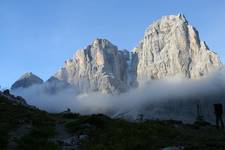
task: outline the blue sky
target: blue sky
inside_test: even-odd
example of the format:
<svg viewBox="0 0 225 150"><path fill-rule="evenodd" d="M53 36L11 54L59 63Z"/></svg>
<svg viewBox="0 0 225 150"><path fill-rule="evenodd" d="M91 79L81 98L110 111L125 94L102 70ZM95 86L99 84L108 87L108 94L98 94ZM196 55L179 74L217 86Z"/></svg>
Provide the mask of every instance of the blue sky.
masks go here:
<svg viewBox="0 0 225 150"><path fill-rule="evenodd" d="M98 37L108 39L117 46L122 49L131 49L136 46L139 40L142 39L144 31L148 25L162 16L174 14L183 13L192 25L198 29L201 39L206 41L209 47L220 55L223 62L225 62L225 0L0 0L0 85L3 87L10 87L15 80L25 72L32 72L45 80L55 73L63 64L65 60L72 57L77 49L82 48L89 44L92 40Z"/></svg>

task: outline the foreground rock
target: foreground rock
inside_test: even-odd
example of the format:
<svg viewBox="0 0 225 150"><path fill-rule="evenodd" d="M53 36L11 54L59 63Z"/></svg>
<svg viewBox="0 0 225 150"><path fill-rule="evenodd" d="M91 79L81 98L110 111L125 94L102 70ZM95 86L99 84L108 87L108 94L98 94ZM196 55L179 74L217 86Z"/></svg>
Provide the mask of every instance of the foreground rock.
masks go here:
<svg viewBox="0 0 225 150"><path fill-rule="evenodd" d="M22 104L22 105L31 107L32 106L28 105L26 101L23 97L19 96L15 96L12 94L11 94L9 90L6 90L2 92L0 90L0 97L6 98L7 99L13 102L15 102L15 104Z"/></svg>

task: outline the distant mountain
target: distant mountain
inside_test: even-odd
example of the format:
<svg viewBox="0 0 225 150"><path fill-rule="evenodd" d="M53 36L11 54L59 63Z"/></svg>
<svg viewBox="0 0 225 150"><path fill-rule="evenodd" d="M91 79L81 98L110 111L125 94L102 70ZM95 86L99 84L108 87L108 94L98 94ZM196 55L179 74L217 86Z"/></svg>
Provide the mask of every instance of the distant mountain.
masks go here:
<svg viewBox="0 0 225 150"><path fill-rule="evenodd" d="M12 91L13 90L20 88L27 88L33 85L38 84L42 84L43 82L43 80L37 76L30 72L28 73L26 73L19 78L11 87Z"/></svg>
<svg viewBox="0 0 225 150"><path fill-rule="evenodd" d="M197 30L191 26L183 15L177 15L165 16L158 20L148 27L144 34L144 38L139 43L137 47L131 52L124 50L119 50L117 46L116 46L106 39L96 39L89 45L85 48L77 50L74 58L67 60L62 68L53 76L54 82L58 80L58 81L67 83L75 87L80 92L99 91L105 93L115 93L113 94L124 92L133 87L140 85L144 82L151 80L165 78L178 75L190 79L198 79L217 69L221 68L222 64L217 54L209 49L205 42L200 40ZM12 89L20 87L27 87L33 84L42 83L44 82L38 77L31 74L27 74L13 84Z"/></svg>
<svg viewBox="0 0 225 150"><path fill-rule="evenodd" d="M118 93L126 90L128 83L128 63L127 63L130 59L128 51L122 51L118 50L117 46L113 45L112 43L105 39L95 39L92 44L83 49L78 50L75 55L74 59L67 60L64 65L64 67L60 69L60 71L55 74L55 77L59 79L59 80L63 80L75 86L83 92L92 91L100 91L106 93Z"/></svg>
<svg viewBox="0 0 225 150"><path fill-rule="evenodd" d="M69 88L73 88L72 85L71 85L68 83L64 81L58 79L53 76L49 78L43 85L43 86L45 89L45 91L51 94L53 94L65 89Z"/></svg>
<svg viewBox="0 0 225 150"><path fill-rule="evenodd" d="M137 78L138 82L140 82L151 79L160 79L171 76L180 75L187 78L193 79L197 79L222 66L222 64L217 54L209 49L205 42L200 40L198 32L194 27L189 24L184 15L180 14L176 16L165 16L148 27L144 34L144 38L140 42L138 46L133 50L138 55L137 72Z"/></svg>
<svg viewBox="0 0 225 150"><path fill-rule="evenodd" d="M64 80L78 87L82 91L86 91L90 90L95 91L101 91L105 93L112 93L124 91L135 85L140 84L143 82L154 79L161 79L172 76L179 75L192 79L197 79L202 77L216 69L220 68L222 64L217 54L209 50L208 46L204 42L200 40L197 30L191 26L183 15L180 14L176 16L173 15L169 16L165 16L148 27L144 34L144 38L132 52L129 52L125 50L121 51L114 45L107 40L103 39L97 39L90 45L83 49L77 51L74 58L67 61L62 69L56 73L55 77L61 80Z"/></svg>

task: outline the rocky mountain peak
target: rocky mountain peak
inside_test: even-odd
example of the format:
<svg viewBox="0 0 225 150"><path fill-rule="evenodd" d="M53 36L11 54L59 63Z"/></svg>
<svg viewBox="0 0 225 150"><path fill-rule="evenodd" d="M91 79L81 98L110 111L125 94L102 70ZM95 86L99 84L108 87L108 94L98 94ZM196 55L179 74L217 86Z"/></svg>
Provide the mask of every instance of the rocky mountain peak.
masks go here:
<svg viewBox="0 0 225 150"><path fill-rule="evenodd" d="M27 72L29 73L26 73L19 78L11 87L12 91L13 90L20 88L26 88L36 84L42 84L43 82L43 80L36 75L31 72Z"/></svg>
<svg viewBox="0 0 225 150"><path fill-rule="evenodd" d="M177 14L179 15L174 15L164 16L154 22L150 25L149 26L145 31L145 34L150 34L156 32L158 31L156 30L162 30L162 28L165 32L166 28L168 30L174 27L175 29L177 26L184 25L188 25L188 21L187 21L185 16L181 14Z"/></svg>
<svg viewBox="0 0 225 150"><path fill-rule="evenodd" d="M98 38L94 40L91 45L92 46L96 48L104 48L102 49L107 48L118 48L116 46L112 44L109 40L105 39L102 39Z"/></svg>
<svg viewBox="0 0 225 150"><path fill-rule="evenodd" d="M126 61L127 59L124 51L119 51L117 47L107 40L105 39L95 39L90 45L83 49L77 50L76 54L74 59L66 61L65 65L60 71L56 73L55 77L60 80L65 81L75 86L82 91L101 91L104 93L113 93L125 90L126 78L126 71L127 65Z"/></svg>
<svg viewBox="0 0 225 150"><path fill-rule="evenodd" d="M28 78L37 77L37 76L32 73L32 72L28 72L24 74L19 78L19 80L22 79ZM38 77L38 78L39 78L40 77Z"/></svg>
<svg viewBox="0 0 225 150"><path fill-rule="evenodd" d="M135 49L131 52L124 50L119 50L117 46L111 43L109 40L97 38L86 47L76 51L74 58L66 60L64 65L52 78L47 81L47 85L51 85L50 89L54 89L54 86L63 87L67 87L67 84L75 87L80 92L99 91L105 93L121 93L133 87L154 79L162 79L179 75L185 78L192 79L198 79L219 68L223 65L222 64L218 56L215 52L211 51L204 41L201 41L197 30L192 26L189 23L183 14L165 16L156 21L145 30L143 39L139 43ZM31 73L28 73L21 77L12 88L19 87L26 87L34 83L42 83L43 81L39 78Z"/></svg>
<svg viewBox="0 0 225 150"><path fill-rule="evenodd" d="M144 38L140 42L138 46L133 50L138 54L137 75L137 80L140 82L147 80L156 79L161 79L170 76L180 75L186 78L195 79L199 78L212 71L222 66L219 58L214 52L210 51L208 47L205 43L201 41L199 35L197 31L194 27L189 24L184 15L180 14L176 16L173 15L169 16L165 16L160 19L148 27L144 34Z"/></svg>

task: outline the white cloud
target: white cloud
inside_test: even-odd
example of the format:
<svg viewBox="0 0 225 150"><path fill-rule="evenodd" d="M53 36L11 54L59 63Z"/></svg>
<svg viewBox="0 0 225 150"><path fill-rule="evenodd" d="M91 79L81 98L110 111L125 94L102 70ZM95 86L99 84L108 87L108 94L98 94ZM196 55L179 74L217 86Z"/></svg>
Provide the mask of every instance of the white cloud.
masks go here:
<svg viewBox="0 0 225 150"><path fill-rule="evenodd" d="M202 112L207 120L213 120L213 103L221 102L225 104L224 96L225 86L225 71L222 70L200 80L196 80L176 79L176 78L164 80L156 80L137 88L131 90L125 93L118 95L107 95L97 92L77 94L75 90L71 88L64 89L56 94L51 94L46 91L45 85L38 85L25 89L18 89L17 91L13 91L14 94L23 96L29 104L34 105L40 108L53 112L59 112L70 108L72 111L84 114L103 113L114 117L122 115L128 117L135 117L142 112L147 118L176 119L186 121L193 121L196 116L196 105L198 102L201 106Z"/></svg>

